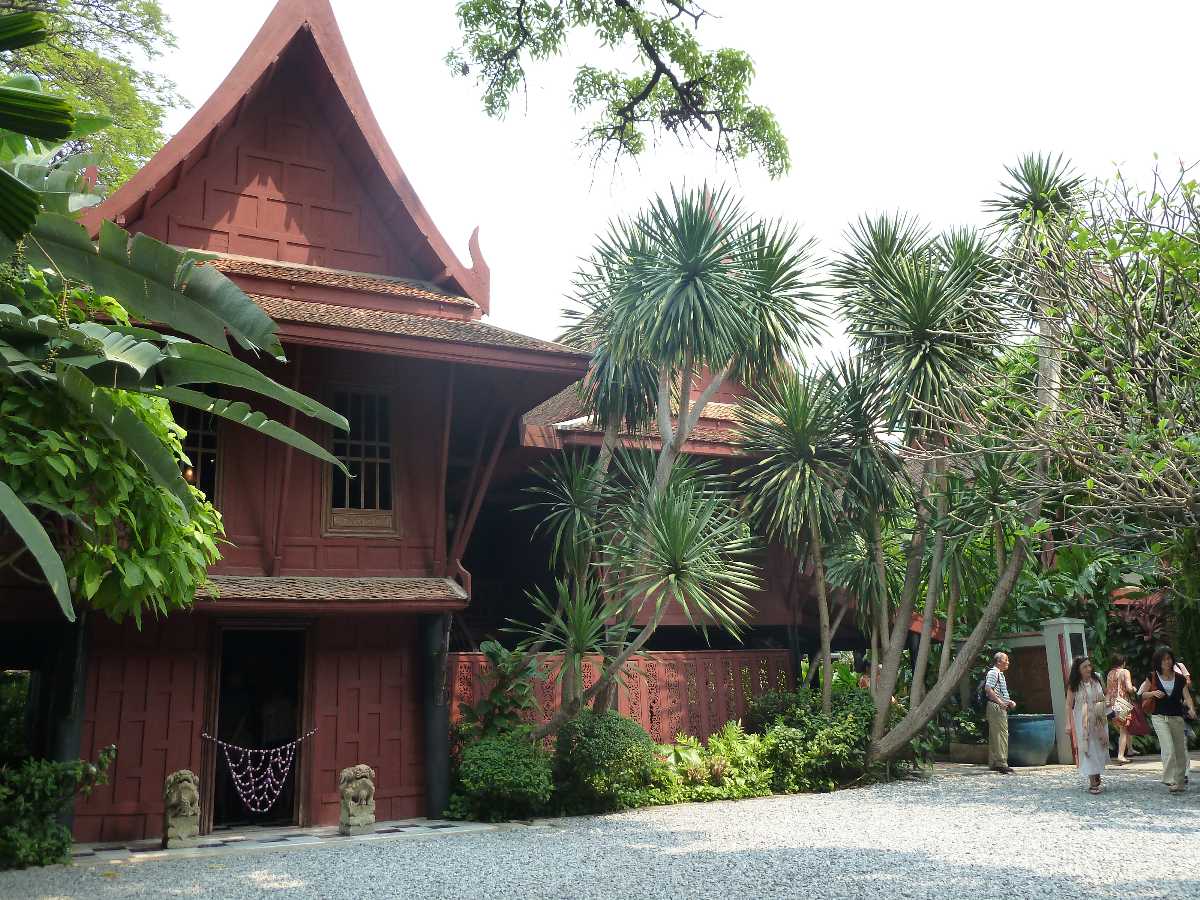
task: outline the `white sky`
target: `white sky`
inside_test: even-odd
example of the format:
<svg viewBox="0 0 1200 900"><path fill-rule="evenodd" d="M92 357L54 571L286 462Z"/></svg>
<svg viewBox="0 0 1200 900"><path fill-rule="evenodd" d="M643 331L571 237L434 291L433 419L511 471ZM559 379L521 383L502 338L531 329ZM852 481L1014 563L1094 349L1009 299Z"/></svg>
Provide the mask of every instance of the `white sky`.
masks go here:
<svg viewBox="0 0 1200 900"><path fill-rule="evenodd" d="M507 121L487 119L472 80L451 77L441 60L458 41L453 0L332 0L341 30L376 116L418 194L462 260L468 261L467 238L477 224L492 277L492 323L542 337L555 337L572 268L613 216L632 211L675 179L732 181L753 210L799 222L827 254L839 246L845 225L866 211L909 209L937 227L984 221L978 201L993 194L1006 166L1028 151L1064 152L1088 175L1108 176L1117 164L1135 177L1149 170L1157 152L1165 165L1200 158L1200 119L1197 115L1195 37L1200 31L1200 5L1194 2L1079 0L979 2L793 2L789 0L709 0L699 39L706 48L732 46L750 52L758 71L750 96L774 110L791 144L792 172L775 183L749 161L732 171L703 148L681 149L671 141L637 164L595 170L576 143L586 119L571 112L567 98L574 60L557 61L532 69L527 100L518 98ZM178 36L179 49L156 62L196 107L204 101L235 63L274 5L274 0L162 0ZM177 111L167 125L173 133L191 111Z"/></svg>

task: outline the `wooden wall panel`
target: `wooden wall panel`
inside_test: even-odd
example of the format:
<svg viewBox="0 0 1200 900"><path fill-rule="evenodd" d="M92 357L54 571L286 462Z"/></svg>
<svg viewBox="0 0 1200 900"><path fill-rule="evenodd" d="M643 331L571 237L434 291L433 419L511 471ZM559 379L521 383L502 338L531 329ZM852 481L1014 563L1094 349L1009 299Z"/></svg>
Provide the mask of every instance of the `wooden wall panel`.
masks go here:
<svg viewBox="0 0 1200 900"><path fill-rule="evenodd" d="M384 220L354 163L346 156L335 133L337 125L314 99L319 87L311 83L317 70L305 71L305 54L289 51L269 84L243 110L235 125L216 139L205 157L181 177L179 183L159 197L139 219L127 224L131 231L141 231L168 242L199 249L350 270L428 279L440 273L423 271L401 248L416 235L396 235Z"/></svg>
<svg viewBox="0 0 1200 900"><path fill-rule="evenodd" d="M177 614L164 621L146 621L140 633L130 620L120 626L97 617L92 625L81 755L93 760L104 746L117 744L117 755L109 783L76 804L75 835L81 841L124 841L161 835L162 791L166 774L185 767L199 772L207 673L208 630L204 619L197 615Z"/></svg>
<svg viewBox="0 0 1200 900"><path fill-rule="evenodd" d="M794 682L790 652L781 650L749 651L652 651L628 665L618 696L617 711L639 722L658 743L670 743L679 732L705 739L729 721L743 718L751 699L771 690L790 689ZM453 676L452 715L457 716L460 702L471 705L483 697L489 686L490 665L481 653L451 653L450 670ZM554 675L558 663L548 659L541 664L545 678L535 683L539 711L531 718L539 722L547 721L559 705L561 695ZM584 687L593 683L597 672L595 661L584 661Z"/></svg>
<svg viewBox="0 0 1200 900"><path fill-rule="evenodd" d="M423 815L424 806L424 770L419 662L417 648L419 621L414 617L355 617L321 619L315 630L312 720L318 731L313 740L308 807L310 821L319 824L337 823L339 812L338 774L346 767L365 762L376 771L376 817L381 821Z"/></svg>
<svg viewBox="0 0 1200 900"><path fill-rule="evenodd" d="M373 576L425 576L433 573L444 387L448 369L435 363L307 346L302 353L300 390L329 404L334 384L385 390L392 396L395 501L399 512L400 534L373 536L334 536L323 534L325 465L305 454L294 452L281 536L282 575ZM223 548L223 558L213 571L221 574L256 575L268 572L286 447L231 423L220 423L218 506L223 515L230 545ZM296 428L319 443L328 440L324 427L299 415ZM257 398L246 398L269 415L287 422L287 412ZM290 385L292 374L264 366L272 376Z"/></svg>

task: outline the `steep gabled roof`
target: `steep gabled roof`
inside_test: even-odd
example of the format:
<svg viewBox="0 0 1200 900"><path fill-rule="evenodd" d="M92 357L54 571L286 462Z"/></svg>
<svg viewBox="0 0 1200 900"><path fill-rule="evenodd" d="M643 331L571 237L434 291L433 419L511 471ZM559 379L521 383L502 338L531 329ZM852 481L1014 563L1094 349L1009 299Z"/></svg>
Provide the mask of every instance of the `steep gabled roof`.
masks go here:
<svg viewBox="0 0 1200 900"><path fill-rule="evenodd" d="M416 245L405 250L422 259L440 288L471 298L485 314L489 311L490 271L480 252L477 228L470 238L471 268L464 267L434 224L384 138L356 74L328 0L279 0L265 23L225 80L184 126L144 167L102 204L85 212L81 219L94 235L102 219L131 222L141 216L147 205L163 197L202 158L218 138L236 123L239 113L263 87L288 49L298 40L310 40L352 122L341 140L361 150L355 156L374 169L374 180L388 196L375 196L382 214L403 233L416 233Z"/></svg>

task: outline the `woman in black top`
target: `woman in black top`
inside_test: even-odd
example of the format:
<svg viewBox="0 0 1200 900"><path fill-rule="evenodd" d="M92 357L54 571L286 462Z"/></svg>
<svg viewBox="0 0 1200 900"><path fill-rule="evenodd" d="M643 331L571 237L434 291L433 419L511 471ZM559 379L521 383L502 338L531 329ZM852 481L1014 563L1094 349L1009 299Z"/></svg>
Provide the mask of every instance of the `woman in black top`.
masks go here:
<svg viewBox="0 0 1200 900"><path fill-rule="evenodd" d="M1163 782L1168 785L1171 793L1182 793L1185 789L1189 764L1183 720L1185 716L1190 719L1196 718L1194 703L1188 689L1186 677L1177 670L1174 656L1169 647L1160 647L1153 655L1153 671L1139 689L1139 696L1156 701L1154 711L1150 718L1159 742L1163 766Z"/></svg>

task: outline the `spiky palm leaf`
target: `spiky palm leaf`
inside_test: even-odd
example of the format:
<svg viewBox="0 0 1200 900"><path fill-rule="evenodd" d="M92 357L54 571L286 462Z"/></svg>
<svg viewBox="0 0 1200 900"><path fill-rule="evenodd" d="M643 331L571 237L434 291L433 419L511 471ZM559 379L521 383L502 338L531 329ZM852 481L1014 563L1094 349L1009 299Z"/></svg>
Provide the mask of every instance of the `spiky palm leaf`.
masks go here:
<svg viewBox="0 0 1200 900"><path fill-rule="evenodd" d="M767 535L797 550L807 539L812 509L820 516L818 531L832 533L838 505L838 492L844 487L852 450L833 381L826 371L802 369L789 373L740 404L738 414L741 437L739 448L751 461L738 472L745 487L745 504L750 518L759 523Z"/></svg>

